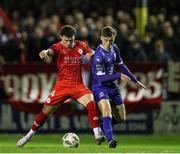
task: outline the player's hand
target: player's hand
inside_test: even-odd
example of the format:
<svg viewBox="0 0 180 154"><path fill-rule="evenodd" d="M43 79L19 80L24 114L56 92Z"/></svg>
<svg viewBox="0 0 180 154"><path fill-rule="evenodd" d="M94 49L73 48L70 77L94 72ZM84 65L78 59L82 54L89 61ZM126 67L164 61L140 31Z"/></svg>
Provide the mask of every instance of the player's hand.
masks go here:
<svg viewBox="0 0 180 154"><path fill-rule="evenodd" d="M94 53L87 53L85 56L88 61L92 59L91 58L93 54Z"/></svg>
<svg viewBox="0 0 180 154"><path fill-rule="evenodd" d="M138 88L139 90L141 88L146 89L146 86L139 81L136 83L136 85Z"/></svg>
<svg viewBox="0 0 180 154"><path fill-rule="evenodd" d="M40 58L42 59L48 56L48 50L42 50L39 54Z"/></svg>
<svg viewBox="0 0 180 154"><path fill-rule="evenodd" d="M127 76L123 74L121 74L121 80L123 80L127 82L128 83L132 80Z"/></svg>

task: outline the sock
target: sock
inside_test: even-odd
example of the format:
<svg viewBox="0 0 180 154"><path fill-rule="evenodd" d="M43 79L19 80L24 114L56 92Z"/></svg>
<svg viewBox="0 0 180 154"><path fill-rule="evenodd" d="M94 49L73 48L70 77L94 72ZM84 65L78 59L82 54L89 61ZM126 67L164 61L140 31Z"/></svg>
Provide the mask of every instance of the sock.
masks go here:
<svg viewBox="0 0 180 154"><path fill-rule="evenodd" d="M109 143L113 138L113 131L111 122L111 118L109 117L103 117L103 129L106 137Z"/></svg>
<svg viewBox="0 0 180 154"><path fill-rule="evenodd" d="M88 116L89 122L92 128L96 128L99 127L100 123L99 120L98 112L94 101L92 101L88 103L86 107L88 111Z"/></svg>
<svg viewBox="0 0 180 154"><path fill-rule="evenodd" d="M100 137L102 137L102 131L100 127L95 127L97 128L93 128L93 131L96 139Z"/></svg>
<svg viewBox="0 0 180 154"><path fill-rule="evenodd" d="M104 133L103 125L103 121L101 124L100 122L100 127L103 133Z"/></svg>
<svg viewBox="0 0 180 154"><path fill-rule="evenodd" d="M113 126L119 123L115 118L116 117L112 116L112 122L111 120L112 126Z"/></svg>
<svg viewBox="0 0 180 154"><path fill-rule="evenodd" d="M30 138L37 132L31 129L27 134L26 137L28 138Z"/></svg>
<svg viewBox="0 0 180 154"><path fill-rule="evenodd" d="M35 117L35 121L33 122L32 129L33 131L37 131L44 123L48 118L47 114L46 116L42 111Z"/></svg>

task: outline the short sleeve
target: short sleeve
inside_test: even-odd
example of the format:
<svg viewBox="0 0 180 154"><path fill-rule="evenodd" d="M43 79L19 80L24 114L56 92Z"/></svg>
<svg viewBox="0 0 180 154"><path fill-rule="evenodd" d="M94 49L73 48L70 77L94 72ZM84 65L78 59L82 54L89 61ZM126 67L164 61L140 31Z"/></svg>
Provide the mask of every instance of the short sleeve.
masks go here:
<svg viewBox="0 0 180 154"><path fill-rule="evenodd" d="M59 50L60 49L60 45L58 43L54 44L50 47L50 50L51 48L56 55Z"/></svg>

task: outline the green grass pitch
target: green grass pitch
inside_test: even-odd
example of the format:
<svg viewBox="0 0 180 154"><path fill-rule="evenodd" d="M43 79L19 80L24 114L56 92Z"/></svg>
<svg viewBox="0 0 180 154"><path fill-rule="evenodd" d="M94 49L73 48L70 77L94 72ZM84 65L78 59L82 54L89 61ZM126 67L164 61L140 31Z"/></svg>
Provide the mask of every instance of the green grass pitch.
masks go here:
<svg viewBox="0 0 180 154"><path fill-rule="evenodd" d="M0 153L147 153L145 152L152 153L163 153L171 153L173 152L180 153L180 134L176 135L117 135L116 133L116 138L118 141L118 146L114 149L109 149L107 142L105 142L100 146L96 145L94 139L93 135L85 134L79 134L77 133L80 138L80 146L77 148L64 148L61 141L63 134L44 134L38 135L38 134L34 136L33 140L23 147L19 148L15 147L16 141L23 135L21 134L0 134Z"/></svg>

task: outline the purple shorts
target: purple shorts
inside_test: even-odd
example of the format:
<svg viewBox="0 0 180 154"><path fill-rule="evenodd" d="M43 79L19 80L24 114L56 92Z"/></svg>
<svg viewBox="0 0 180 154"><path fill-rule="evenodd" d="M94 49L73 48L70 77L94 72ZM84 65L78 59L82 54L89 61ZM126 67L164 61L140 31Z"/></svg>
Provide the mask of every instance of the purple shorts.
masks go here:
<svg viewBox="0 0 180 154"><path fill-rule="evenodd" d="M104 99L108 99L110 102L112 107L113 106L119 105L123 104L122 96L121 95L118 88L113 89L111 88L106 88L102 87L104 88L98 87L100 88L95 88L93 91L93 92L95 99L95 100L97 104L100 100Z"/></svg>

